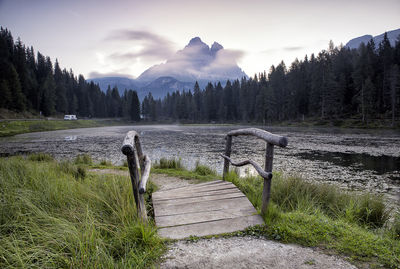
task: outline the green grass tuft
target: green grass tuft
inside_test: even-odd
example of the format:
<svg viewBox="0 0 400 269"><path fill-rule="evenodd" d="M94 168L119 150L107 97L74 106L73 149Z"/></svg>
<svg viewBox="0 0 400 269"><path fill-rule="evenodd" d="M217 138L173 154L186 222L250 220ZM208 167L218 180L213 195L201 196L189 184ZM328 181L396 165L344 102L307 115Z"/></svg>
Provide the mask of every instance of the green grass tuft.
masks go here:
<svg viewBox="0 0 400 269"><path fill-rule="evenodd" d="M105 159L102 160L98 163L102 166L112 166L112 165L111 161L109 161Z"/></svg>
<svg viewBox="0 0 400 269"><path fill-rule="evenodd" d="M214 176L216 176L217 172L213 170L207 166L203 165L201 165L197 160L196 164L195 169L192 171L200 175L205 176L209 175Z"/></svg>
<svg viewBox="0 0 400 269"><path fill-rule="evenodd" d="M88 154L81 154L77 155L74 161L75 164L90 165L94 164L93 163L93 161L90 155Z"/></svg>
<svg viewBox="0 0 400 269"><path fill-rule="evenodd" d="M45 162L53 161L54 159L51 155L44 153L35 153L28 155L27 159L31 161L38 161L36 162L47 161Z"/></svg>
<svg viewBox="0 0 400 269"><path fill-rule="evenodd" d="M170 159L162 158L152 166L157 169L172 169L181 170L183 169L183 165L182 164L181 159Z"/></svg>

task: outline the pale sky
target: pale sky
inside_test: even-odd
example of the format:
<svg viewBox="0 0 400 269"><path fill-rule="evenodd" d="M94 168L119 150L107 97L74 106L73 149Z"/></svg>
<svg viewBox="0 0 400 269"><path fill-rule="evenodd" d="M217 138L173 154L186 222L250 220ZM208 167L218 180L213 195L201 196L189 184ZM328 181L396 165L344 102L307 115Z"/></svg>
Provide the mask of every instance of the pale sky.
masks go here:
<svg viewBox="0 0 400 269"><path fill-rule="evenodd" d="M185 46L191 38L198 36L209 45L216 41L226 48L239 52L238 65L250 76L269 69L272 64L276 65L283 59L288 67L295 58L303 59L306 54L316 53L328 47L329 40L333 40L335 45L344 44L352 38L367 34L376 35L392 30L400 28L400 0L297 0L250 0L246 1L242 0L116 0L0 0L0 25L9 29L15 38L20 37L24 43L45 55L59 60L61 67L72 68L75 74L82 74L87 78L110 75L123 75L135 78L150 66L164 62L171 54Z"/></svg>

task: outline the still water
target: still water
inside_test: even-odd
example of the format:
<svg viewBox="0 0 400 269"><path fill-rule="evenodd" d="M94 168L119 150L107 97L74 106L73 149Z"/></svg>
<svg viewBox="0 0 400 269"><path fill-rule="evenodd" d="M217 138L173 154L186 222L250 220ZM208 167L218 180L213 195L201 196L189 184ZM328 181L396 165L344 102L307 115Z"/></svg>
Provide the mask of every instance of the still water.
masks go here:
<svg viewBox="0 0 400 269"><path fill-rule="evenodd" d="M287 136L289 141L288 148L281 148L275 147L274 164L274 170L283 171L288 174L300 175L309 180L328 182L346 188L384 193L400 204L400 133L395 131L379 130L347 130L331 128L264 127L258 127L276 134ZM148 155L153 161L162 158L180 158L187 169L195 166L196 161L212 167L220 173L222 171L223 161L219 154L224 152L225 134L233 129L246 128L239 126L192 126L170 125L152 125L148 126L127 126L91 128L56 131L24 134L0 139L0 154L4 156L34 152L48 152L58 159L71 158L81 153L88 153L96 160L108 159L115 164L121 164L124 158L120 149L125 134L130 130L136 130L140 136L144 153ZM235 160L242 160L250 158L263 165L265 145L263 141L250 137L234 137L231 157ZM242 173L253 173L253 169L241 169Z"/></svg>

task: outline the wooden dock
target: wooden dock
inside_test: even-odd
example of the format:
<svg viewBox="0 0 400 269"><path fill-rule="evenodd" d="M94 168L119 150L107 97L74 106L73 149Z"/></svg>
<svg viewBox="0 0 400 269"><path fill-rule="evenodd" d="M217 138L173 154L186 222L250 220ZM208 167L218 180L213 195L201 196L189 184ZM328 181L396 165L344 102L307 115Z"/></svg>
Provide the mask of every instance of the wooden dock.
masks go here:
<svg viewBox="0 0 400 269"><path fill-rule="evenodd" d="M189 186L154 192L152 196L156 224L159 228L159 236L172 239L182 239L191 236L203 236L234 232L256 225L264 224L264 221L247 198L236 186L229 182L218 180L210 182Z"/></svg>

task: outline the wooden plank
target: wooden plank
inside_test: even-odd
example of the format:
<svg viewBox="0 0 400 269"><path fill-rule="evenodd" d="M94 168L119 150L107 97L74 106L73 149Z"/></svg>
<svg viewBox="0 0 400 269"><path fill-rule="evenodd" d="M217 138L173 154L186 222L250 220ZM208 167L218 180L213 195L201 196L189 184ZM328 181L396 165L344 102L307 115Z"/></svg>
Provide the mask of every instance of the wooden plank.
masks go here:
<svg viewBox="0 0 400 269"><path fill-rule="evenodd" d="M201 192L212 191L229 188L236 188L236 186L229 182L229 183L218 184L202 186L200 187L193 187L185 189L177 189L179 190L170 189L169 191L159 192L158 191L153 193L156 197L159 196L171 196L176 194L192 192Z"/></svg>
<svg viewBox="0 0 400 269"><path fill-rule="evenodd" d="M245 197L245 195L240 192L236 191L235 192L224 194L214 195L202 196L188 197L176 199L162 200L153 200L153 204L154 206L163 205L165 206L170 205L175 205L191 203L205 201L211 201L224 199L226 198L230 198Z"/></svg>
<svg viewBox="0 0 400 269"><path fill-rule="evenodd" d="M232 189L238 189L232 184L228 184L226 185L211 187L204 187L200 189L189 189L185 191L175 192L172 191L168 193L164 192L164 193L153 192L152 197L158 198L161 197L165 198L178 196L181 195L185 195L188 193L203 193L214 192L219 190Z"/></svg>
<svg viewBox="0 0 400 269"><path fill-rule="evenodd" d="M234 188L230 188L230 189L214 191L212 191L205 193L185 193L174 196L164 197L152 197L153 203L160 203L166 201L184 199L188 198L203 197L220 195L225 194L230 194L234 193L239 194L243 194L238 189Z"/></svg>
<svg viewBox="0 0 400 269"><path fill-rule="evenodd" d="M155 216L161 216L179 214L198 212L202 211L223 210L231 208L242 208L252 206L247 197L240 197L236 198L230 198L218 200L197 202L184 204L174 205L167 205L159 204L154 207L154 212Z"/></svg>
<svg viewBox="0 0 400 269"><path fill-rule="evenodd" d="M200 191L214 190L223 188L223 186L228 187L234 187L236 186L229 182L225 182L219 183L220 182L217 183L199 186L190 186L183 188L175 189L171 189L161 192L156 191L158 192L156 193L160 193L156 195L168 195L176 193L182 193Z"/></svg>
<svg viewBox="0 0 400 269"><path fill-rule="evenodd" d="M165 228L160 228L158 232L161 237L173 239L181 239L186 238L192 235L197 236L216 235L214 234L228 233L237 231L242 230L248 227L256 225L260 225L264 224L262 217L258 215L253 215L251 216L239 217L231 219L227 219L215 221L199 223Z"/></svg>
<svg viewBox="0 0 400 269"><path fill-rule="evenodd" d="M167 227L181 225L185 225L204 222L209 221L213 221L226 219L230 219L242 216L250 216L258 213L251 205L247 208L241 208L243 209L235 208L231 209L201 212L188 213L184 214L165 216L155 216L156 225L159 227Z"/></svg>
<svg viewBox="0 0 400 269"><path fill-rule="evenodd" d="M173 190L175 190L177 191L191 188L204 186L209 185L224 183L227 183L221 180L216 180L214 181L207 182L201 183L195 184L195 183L190 185L181 187L171 188L164 190L157 191L158 193L162 193L169 192Z"/></svg>

